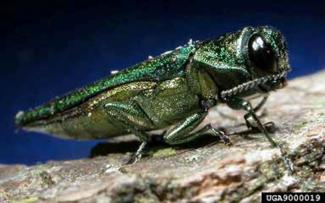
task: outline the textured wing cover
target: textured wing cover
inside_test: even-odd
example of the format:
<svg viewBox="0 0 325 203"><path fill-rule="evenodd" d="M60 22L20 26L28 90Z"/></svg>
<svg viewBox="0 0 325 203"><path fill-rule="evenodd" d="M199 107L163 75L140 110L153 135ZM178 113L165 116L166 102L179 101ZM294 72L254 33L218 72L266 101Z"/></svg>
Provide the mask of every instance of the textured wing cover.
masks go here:
<svg viewBox="0 0 325 203"><path fill-rule="evenodd" d="M29 123L37 120L44 119L71 108L87 100L92 97L97 95L106 90L112 88L128 83L138 81L159 81L169 79L184 74L184 66L188 60L190 55L194 50L194 46L188 45L175 50L167 54L164 54L153 59L142 62L128 69L123 70L115 74L89 85L85 87L69 93L48 103L26 112L17 114L16 119L16 125L23 126Z"/></svg>

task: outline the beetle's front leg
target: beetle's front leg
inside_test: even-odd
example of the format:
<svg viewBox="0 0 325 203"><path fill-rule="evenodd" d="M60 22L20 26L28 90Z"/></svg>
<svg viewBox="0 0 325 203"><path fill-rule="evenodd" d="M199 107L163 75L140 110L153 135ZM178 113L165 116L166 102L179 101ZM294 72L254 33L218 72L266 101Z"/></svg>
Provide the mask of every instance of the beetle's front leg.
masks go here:
<svg viewBox="0 0 325 203"><path fill-rule="evenodd" d="M267 100L268 96L269 95L266 95L262 97L262 98L254 108L254 112L256 112L256 113L263 107ZM237 121L239 120L235 117L225 114L221 111L220 112L217 108L217 111L220 115L221 116L228 119L236 121ZM249 127L249 128L254 126L256 125L249 125L249 122L248 124L246 117L245 119L247 127ZM265 116L265 112L263 111L258 117L260 118ZM273 124L274 130L275 128L275 126L273 122L270 122L268 123ZM269 130L269 128L266 129ZM270 130L269 132L271 132Z"/></svg>
<svg viewBox="0 0 325 203"><path fill-rule="evenodd" d="M227 135L223 131L214 129L210 124L206 125L198 131L191 133L203 120L206 116L208 112L199 112L201 113L196 113L190 116L171 129L166 132L163 137L166 143L173 145L182 144L190 141L207 134L218 137L221 140L226 144L230 144L230 141Z"/></svg>
<svg viewBox="0 0 325 203"><path fill-rule="evenodd" d="M259 129L258 124L254 117L249 113L248 113L244 115L244 120L245 118L246 125L250 132L254 133L255 132L260 132L260 127ZM268 133L274 133L276 130L276 126L274 122L273 121L269 121L269 122L263 124L264 127Z"/></svg>
<svg viewBox="0 0 325 203"><path fill-rule="evenodd" d="M252 131L260 131L260 128L259 130L258 125L255 120L250 113L247 113L244 117L244 118L246 122L247 127ZM263 125L267 131L267 132L272 133L274 133L276 129L275 123L271 121L271 122L264 123ZM268 95L265 95L260 102L253 108L253 112L255 112L255 113L261 109L266 102ZM261 117L260 115L259 117Z"/></svg>
<svg viewBox="0 0 325 203"><path fill-rule="evenodd" d="M230 134L243 134L252 133L261 132L261 131L256 120L253 116L251 112L247 112L244 117L246 125L248 129L248 130L238 132L234 132ZM228 106L234 109L244 109L241 104L247 101L237 98L232 98L227 101ZM262 98L262 100L254 107L250 107L256 116L258 118L263 116L263 113L261 116L257 116L256 112L260 110L266 102L268 95L267 95ZM269 121L271 122L264 123L263 125L267 132L269 133L273 133L276 131L276 127L274 123L275 122ZM249 105L251 105L248 101Z"/></svg>
<svg viewBox="0 0 325 203"><path fill-rule="evenodd" d="M284 154L286 154L281 146L276 143L269 134L265 127L260 121L258 117L256 115L254 109L250 103L250 102L243 100L245 99L237 98L233 98L229 100L228 99L227 104L232 108L237 109L241 109L246 111L247 113L245 116L245 117L253 119L256 126L266 137L269 141L273 147L275 147L279 148L283 156L283 160L285 164L287 169L292 173L294 170L292 161Z"/></svg>
<svg viewBox="0 0 325 203"><path fill-rule="evenodd" d="M263 96L261 101L259 101L259 102L254 108L254 112L256 112L260 110L264 105L266 102L268 98L268 95L264 95L266 96Z"/></svg>
<svg viewBox="0 0 325 203"><path fill-rule="evenodd" d="M134 163L141 158L143 151L149 140L149 135L145 131L145 129L151 129L154 127L153 124L142 109L138 105L134 105L121 103L109 103L104 106L105 110L106 108L106 113L111 117L115 119L116 122L128 132L133 134L139 138L142 143L140 145L138 149L132 158L127 163Z"/></svg>
<svg viewBox="0 0 325 203"><path fill-rule="evenodd" d="M272 146L278 146L276 142L272 139L266 127L266 126L263 125L257 116L255 112L255 108L253 108L250 102L240 98L236 97L237 98L232 98L227 101L228 106L234 109L241 109L246 111L247 113L244 117L248 128L251 129L255 127L256 128L265 135L267 139L268 139Z"/></svg>

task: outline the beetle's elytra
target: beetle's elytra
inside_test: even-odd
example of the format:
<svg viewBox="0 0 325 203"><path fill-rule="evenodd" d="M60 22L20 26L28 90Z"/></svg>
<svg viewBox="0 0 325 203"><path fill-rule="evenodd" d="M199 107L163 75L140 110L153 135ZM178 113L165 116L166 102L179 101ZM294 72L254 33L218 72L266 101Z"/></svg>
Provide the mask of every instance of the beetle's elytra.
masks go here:
<svg viewBox="0 0 325 203"><path fill-rule="evenodd" d="M16 117L16 124L24 129L52 134L60 137L76 139L101 139L133 133L142 141L142 143L135 157L140 157L142 149L148 141L152 130L168 128L162 136L166 142L172 145L186 142L207 133L220 137L225 137L223 132L217 130L208 125L199 130L193 131L201 122L207 114L208 109L221 103L226 103L231 109L241 109L246 111L245 119L248 128L256 128L265 134L272 144L276 144L261 123L255 113L264 103L268 92L283 87L286 81L286 74L290 69L286 44L284 38L280 32L271 27L265 26L261 27L246 27L236 32L226 34L218 38L204 41L190 42L186 45L147 60L64 96L32 110L18 113ZM247 97L256 94L266 96L257 107L252 107Z"/></svg>

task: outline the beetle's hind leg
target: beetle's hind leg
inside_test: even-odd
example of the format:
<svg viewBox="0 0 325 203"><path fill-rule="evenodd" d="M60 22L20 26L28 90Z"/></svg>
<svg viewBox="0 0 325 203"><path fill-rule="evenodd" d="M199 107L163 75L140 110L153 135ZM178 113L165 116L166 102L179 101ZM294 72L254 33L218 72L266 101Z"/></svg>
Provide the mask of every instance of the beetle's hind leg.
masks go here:
<svg viewBox="0 0 325 203"><path fill-rule="evenodd" d="M129 164L134 163L140 159L145 148L150 139L150 135L145 132L145 129L151 129L154 127L152 122L141 108L137 104L132 105L132 104L119 103L111 103L105 104L104 108L106 109L106 113L111 117L119 124L121 128L123 128L128 132L133 134L139 138L141 142L140 146L136 152L127 163Z"/></svg>
<svg viewBox="0 0 325 203"><path fill-rule="evenodd" d="M226 145L232 145L231 140L230 140L228 132L225 129L221 128L215 128L210 125L212 124L207 124L201 129L197 132L195 133L199 133L201 135L210 135L214 137L218 137L220 141L221 141Z"/></svg>
<svg viewBox="0 0 325 203"><path fill-rule="evenodd" d="M173 145L181 144L186 143L204 135L210 135L218 137L219 139L225 143L225 144L230 145L231 143L228 137L224 131L213 128L210 124L206 125L202 128L195 132L191 132L200 124L207 114L207 112L202 112L200 113L196 113L190 116L183 121L179 123L173 128L167 131L166 132L163 137L166 143Z"/></svg>

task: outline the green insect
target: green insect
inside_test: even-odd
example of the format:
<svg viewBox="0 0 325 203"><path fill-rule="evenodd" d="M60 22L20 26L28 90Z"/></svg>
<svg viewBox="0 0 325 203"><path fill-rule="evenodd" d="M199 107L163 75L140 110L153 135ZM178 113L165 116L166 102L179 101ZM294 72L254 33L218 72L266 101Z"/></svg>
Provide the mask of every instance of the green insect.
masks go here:
<svg viewBox="0 0 325 203"><path fill-rule="evenodd" d="M82 139L103 139L130 134L136 135L142 142L132 161L139 159L145 146L149 141L152 131L159 129L166 129L162 135L165 142L172 145L181 144L207 134L216 136L225 142L229 142L227 134L223 131L214 128L209 124L200 129L196 129L206 116L210 108L224 102L231 108L237 110L244 110L248 113L244 117L248 128L261 131L274 147L279 145L270 137L266 125L273 123L262 124L256 115L256 111L262 107L266 100L268 92L283 87L286 82L286 75L290 69L286 43L281 33L270 26L256 27L246 27L236 32L226 34L216 39L199 42L190 42L186 45L167 52L126 69L85 87L72 92L46 104L26 112L18 112L16 116L16 124L23 129L56 135L63 138ZM264 96L262 100L256 107L252 107L248 99L252 95Z"/></svg>

